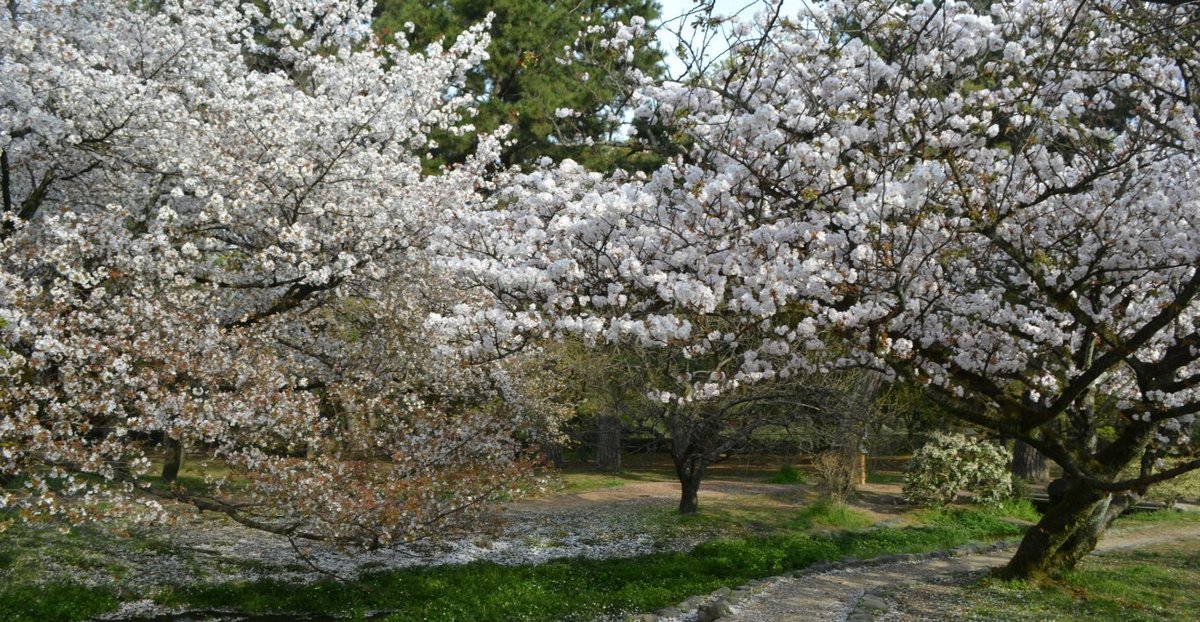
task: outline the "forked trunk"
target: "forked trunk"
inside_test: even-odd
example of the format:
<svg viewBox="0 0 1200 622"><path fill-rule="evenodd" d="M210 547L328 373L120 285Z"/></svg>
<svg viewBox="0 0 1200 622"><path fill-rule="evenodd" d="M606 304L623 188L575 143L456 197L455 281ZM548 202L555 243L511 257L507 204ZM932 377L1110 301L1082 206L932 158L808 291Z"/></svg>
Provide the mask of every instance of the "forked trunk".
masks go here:
<svg viewBox="0 0 1200 622"><path fill-rule="evenodd" d="M679 513L683 515L691 515L698 513L698 491L706 469L714 454L711 449L719 431L714 419L705 417L691 418L678 416L672 417L670 426L671 438L671 454L676 473L681 485Z"/></svg>
<svg viewBox="0 0 1200 622"><path fill-rule="evenodd" d="M1060 571L1074 568L1082 559L1095 550L1099 540L1118 517L1138 500L1140 496L1131 493L1119 495L1108 495L1108 502L1098 504L1092 514L1087 517L1084 528L1078 529L1056 552L1052 565Z"/></svg>
<svg viewBox="0 0 1200 622"><path fill-rule="evenodd" d="M1050 509L1039 523L1028 530L1010 562L995 573L1002 578L1040 582L1072 568L1084 557L1094 550L1100 538L1118 516L1136 500L1135 495L1123 495L1114 498L1112 494L1096 490L1080 483L1073 483L1061 501Z"/></svg>

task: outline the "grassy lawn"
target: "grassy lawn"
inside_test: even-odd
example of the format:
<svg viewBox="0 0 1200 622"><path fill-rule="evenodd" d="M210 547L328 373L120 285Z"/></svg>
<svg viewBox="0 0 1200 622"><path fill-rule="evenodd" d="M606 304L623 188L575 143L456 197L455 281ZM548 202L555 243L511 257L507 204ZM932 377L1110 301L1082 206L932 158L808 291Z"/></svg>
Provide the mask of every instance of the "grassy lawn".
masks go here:
<svg viewBox="0 0 1200 622"><path fill-rule="evenodd" d="M558 485L550 489L553 494L574 494L597 490L620 487L631 484L653 482L675 482L674 472L658 468L636 468L624 469L614 474L598 472L586 465L568 467L557 473Z"/></svg>
<svg viewBox="0 0 1200 622"><path fill-rule="evenodd" d="M1200 540L1185 540L1133 550L1124 550L1094 555L1084 560L1077 569L1066 574L1060 583L1045 587L1033 587L1021 582L988 581L964 593L967 609L973 617L993 620L1087 622L1098 620L1144 621L1195 620L1200 610Z"/></svg>
<svg viewBox="0 0 1200 622"><path fill-rule="evenodd" d="M578 462L570 463L562 470L551 475L559 479L559 485L552 489L553 493L572 494L647 482L676 482L676 477L669 459L660 455L640 455L624 458L624 468L616 474L599 473L590 463ZM709 468L708 479L734 480L780 484L810 484L814 473L808 464L781 463L782 458L773 457L755 461L739 460L735 459L713 465ZM902 484L904 475L902 470L869 470L866 481L875 484ZM890 466L891 462L880 459Z"/></svg>
<svg viewBox="0 0 1200 622"><path fill-rule="evenodd" d="M872 516L851 506L815 501L798 510L777 499L760 495L748 495L707 502L698 515L682 516L674 512L663 512L657 515L652 522L655 527L679 534L689 531L718 534L728 538L742 538L790 533L864 529L876 522ZM928 522L918 514L910 512L901 517L904 523L919 525Z"/></svg>

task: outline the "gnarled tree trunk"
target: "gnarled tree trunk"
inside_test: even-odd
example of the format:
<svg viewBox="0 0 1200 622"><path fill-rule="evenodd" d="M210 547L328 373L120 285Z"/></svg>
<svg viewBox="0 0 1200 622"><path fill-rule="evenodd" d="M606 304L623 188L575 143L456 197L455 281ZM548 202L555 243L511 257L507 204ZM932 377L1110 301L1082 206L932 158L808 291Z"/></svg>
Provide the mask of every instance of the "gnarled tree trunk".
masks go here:
<svg viewBox="0 0 1200 622"><path fill-rule="evenodd" d="M1136 502L1138 495L1131 493L1116 495L1097 490L1080 482L1072 482L1061 502L1052 507L1038 524L1029 529L1010 562L997 571L997 575L1006 578L1039 582L1072 568L1094 549L1100 538L1122 512Z"/></svg>

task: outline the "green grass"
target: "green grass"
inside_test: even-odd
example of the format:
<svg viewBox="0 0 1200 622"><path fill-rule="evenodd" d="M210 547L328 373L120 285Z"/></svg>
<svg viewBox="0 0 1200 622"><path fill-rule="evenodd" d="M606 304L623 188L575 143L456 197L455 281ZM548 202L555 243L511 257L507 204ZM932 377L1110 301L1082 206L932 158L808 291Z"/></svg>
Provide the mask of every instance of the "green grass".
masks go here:
<svg viewBox="0 0 1200 622"><path fill-rule="evenodd" d="M800 519L806 522L807 526L848 530L860 529L868 527L874 523L874 519L869 515L844 504L825 501L817 501L800 512Z"/></svg>
<svg viewBox="0 0 1200 622"><path fill-rule="evenodd" d="M698 514L683 516L672 510L659 510L648 513L643 520L641 531L660 541L694 540L701 541L722 538L730 539L749 538L787 533L802 532L812 527L812 521L804 518L801 511L783 501L763 495L744 495L736 498L712 500L703 504Z"/></svg>
<svg viewBox="0 0 1200 622"><path fill-rule="evenodd" d="M1031 523L1035 523L1041 520L1042 516L1029 499L1009 499L999 503L995 510L1001 515Z"/></svg>
<svg viewBox="0 0 1200 622"><path fill-rule="evenodd" d="M38 584L12 584L6 581L0 584L0 619L9 622L69 622L88 619L116 609L120 603L115 593L111 588L89 587L66 583Z"/></svg>
<svg viewBox="0 0 1200 622"><path fill-rule="evenodd" d="M618 487L636 483L649 482L675 481L674 474L654 469L624 469L616 473L602 473L588 467L576 467L563 470L556 475L561 483L553 492L560 494L572 494Z"/></svg>
<svg viewBox="0 0 1200 622"><path fill-rule="evenodd" d="M791 464L785 464L774 474L766 480L768 483L783 484L808 484L808 475Z"/></svg>
<svg viewBox="0 0 1200 622"><path fill-rule="evenodd" d="M225 479L223 487L226 492L237 492L245 489L246 484L245 480L238 477L220 460L197 456L191 459L186 456L175 481L170 484L162 481L161 476L162 465L159 460L154 461L149 471L138 479L156 488L167 488L171 486L180 486L190 493L201 494L212 492L208 479Z"/></svg>
<svg viewBox="0 0 1200 622"><path fill-rule="evenodd" d="M947 506L915 509L907 513L907 517L916 524L931 525L957 525L964 528L987 529L1001 522L1017 528L1018 524L1037 522L1042 517L1028 500L1010 500L991 506L974 507L970 506Z"/></svg>
<svg viewBox="0 0 1200 622"><path fill-rule="evenodd" d="M1194 620L1200 605L1200 541L1184 540L1133 551L1108 553L1086 558L1077 569L1065 574L1057 584L1035 587L1022 582L989 580L963 592L964 606L972 615L985 618L1019 621L1057 620L1067 622L1091 622L1095 620L1119 620L1132 622L1178 620Z"/></svg>
<svg viewBox="0 0 1200 622"><path fill-rule="evenodd" d="M561 475L561 486L554 491L563 494L573 494L590 491L619 487L631 483L630 479L622 477L617 474L591 473L573 473Z"/></svg>
<svg viewBox="0 0 1200 622"><path fill-rule="evenodd" d="M905 475L901 472L868 471L866 478L868 483L875 484L903 484Z"/></svg>
<svg viewBox="0 0 1200 622"><path fill-rule="evenodd" d="M88 619L116 609L120 603L119 576L138 570L118 561L120 553L128 548L166 550L170 545L153 538L132 539L119 537L105 529L87 525L64 530L51 523L31 524L18 521L7 531L0 534L0 620L7 622L68 622ZM95 577L108 576L112 585L85 585L64 579L54 574L56 569L70 568ZM0 512L0 520L8 515Z"/></svg>
<svg viewBox="0 0 1200 622"><path fill-rule="evenodd" d="M663 510L649 513L641 525L644 532L658 535L660 539L677 539L687 536L742 538L811 531L850 530L868 528L877 520L867 513L844 504L817 500L797 510L790 502L765 495L741 495L735 498L713 500L705 503L698 514L683 516L672 510Z"/></svg>

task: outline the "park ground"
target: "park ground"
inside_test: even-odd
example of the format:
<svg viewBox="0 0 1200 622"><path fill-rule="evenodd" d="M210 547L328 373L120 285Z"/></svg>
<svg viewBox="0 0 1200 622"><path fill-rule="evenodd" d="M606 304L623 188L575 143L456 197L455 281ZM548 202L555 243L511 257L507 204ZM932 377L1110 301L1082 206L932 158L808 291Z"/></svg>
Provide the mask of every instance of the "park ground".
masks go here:
<svg viewBox="0 0 1200 622"><path fill-rule="evenodd" d="M821 501L804 470L780 470L778 464L735 462L718 466L701 489L701 514L684 518L673 512L679 490L664 460L635 455L620 474L598 474L581 464L547 477L543 494L507 503L487 535L371 552L292 544L285 539L240 528L217 516L186 514L175 525L86 527L65 531L49 526L16 525L0 538L0 620L112 620L158 622L235 619L257 622L284 620L617 620L659 612L665 618L705 602L695 597L754 584L753 598L733 607L734 619L753 620L753 608L784 599L793 572L815 577L813 569L840 560L939 551L972 543L1016 539L1038 516L1029 503L1013 502L994 509L964 505L934 510L907 506L900 497L899 473L885 464L875 470L857 497L844 505ZM1172 534L1167 544L1156 540L1096 555L1056 585L1034 586L989 580L983 568L963 566L913 581L916 566L900 570L909 580L857 586L853 567L838 570L839 581L851 576L851 596L830 609L882 620L968 619L989 620L1188 620L1200 600L1200 522L1190 513L1157 513L1123 520L1122 534Z"/></svg>

